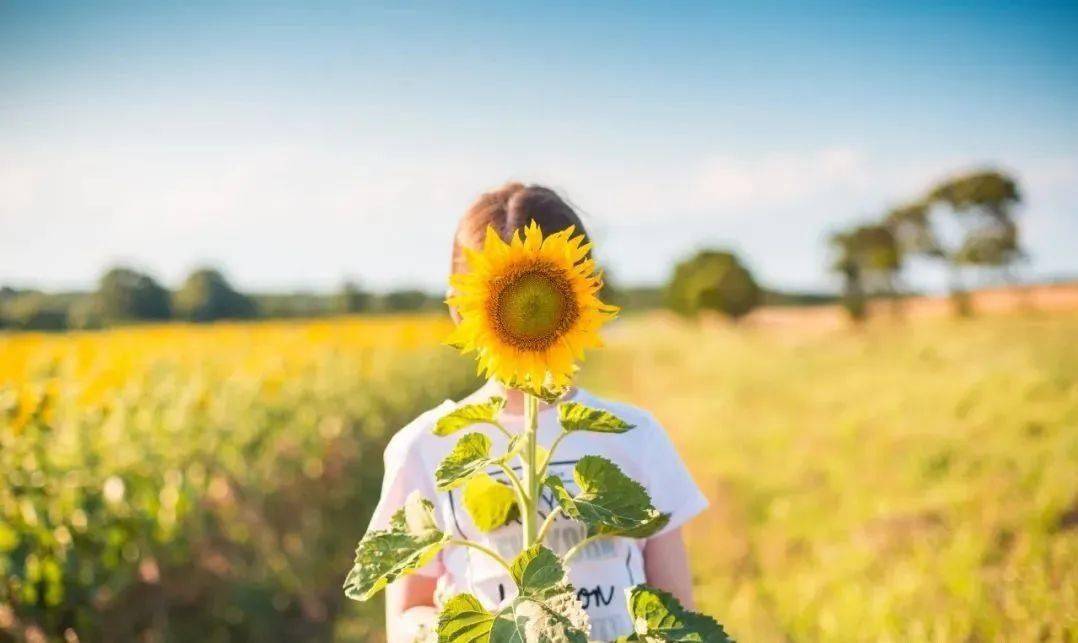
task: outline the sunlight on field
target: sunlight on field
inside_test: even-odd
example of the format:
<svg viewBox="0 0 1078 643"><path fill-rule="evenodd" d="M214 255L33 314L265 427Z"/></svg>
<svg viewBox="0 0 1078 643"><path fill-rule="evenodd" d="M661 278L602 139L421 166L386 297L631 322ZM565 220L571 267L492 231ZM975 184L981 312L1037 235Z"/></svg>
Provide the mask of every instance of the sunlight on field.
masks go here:
<svg viewBox="0 0 1078 643"><path fill-rule="evenodd" d="M440 344L450 326L443 317L381 317L307 322L144 327L71 335L0 335L0 634L32 639L43 631L55 638L70 628L84 640L326 640L346 604L340 585L381 484L382 453L387 437L421 410L475 387L473 366ZM350 631L356 639L379 635L379 606L348 603Z"/></svg>
<svg viewBox="0 0 1078 643"><path fill-rule="evenodd" d="M699 602L742 640L1062 640L1078 626L1078 315L1008 316L882 324L863 330L734 327L713 321L692 325L655 313L620 321L608 332L608 346L586 362L583 382L596 392L644 406L666 423L714 506L688 529ZM68 335L0 335L0 636L39 627L55 635L73 627L87 639L125 640L151 631L180 640L379 639L379 606L345 602L339 585L379 489L384 440L415 414L476 385L472 363L439 344L450 322L439 317L392 317L202 326L170 325Z"/></svg>
<svg viewBox="0 0 1078 643"><path fill-rule="evenodd" d="M610 332L610 347L585 368L586 381L593 389L650 408L668 427L714 505L688 529L699 601L744 641L805 640L1061 640L1078 635L1078 342L1078 315L1038 317L986 317L963 321L937 320L831 333L741 329L715 323L692 327L660 316L631 320Z"/></svg>

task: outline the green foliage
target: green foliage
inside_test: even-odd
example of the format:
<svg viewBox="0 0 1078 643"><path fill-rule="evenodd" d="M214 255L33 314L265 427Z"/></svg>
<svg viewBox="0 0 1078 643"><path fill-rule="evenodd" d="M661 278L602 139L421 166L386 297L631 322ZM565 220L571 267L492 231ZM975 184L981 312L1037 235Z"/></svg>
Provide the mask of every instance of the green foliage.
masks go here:
<svg viewBox="0 0 1078 643"><path fill-rule="evenodd" d="M252 300L246 296L234 290L221 273L212 269L198 269L187 278L182 286L175 294L173 303L177 317L196 322L206 322L224 319L241 319L255 316L256 310Z"/></svg>
<svg viewBox="0 0 1078 643"><path fill-rule="evenodd" d="M439 418L433 431L435 435L445 436L479 423L490 424L496 422L498 416L506 404L506 398L495 396L486 402L459 406L449 413Z"/></svg>
<svg viewBox="0 0 1078 643"><path fill-rule="evenodd" d="M459 594L449 599L443 606L438 618L437 632L439 643L488 643L491 631L495 616L485 609L477 598L470 594Z"/></svg>
<svg viewBox="0 0 1078 643"><path fill-rule="evenodd" d="M571 586L564 582L565 572L558 557L550 550L540 545L536 545L516 556L511 566L513 577L518 586L518 596L495 614L488 612L476 598L469 594L461 594L453 597L446 602L439 616L437 633L442 643L504 643L508 642L529 643L586 643L588 627L585 613Z"/></svg>
<svg viewBox="0 0 1078 643"><path fill-rule="evenodd" d="M581 619L573 620L548 600L522 596L518 596L512 602L497 613L491 631L490 642L496 643L588 643L586 620ZM555 597L561 599L572 593L567 591ZM576 615L583 617L583 609Z"/></svg>
<svg viewBox="0 0 1078 643"><path fill-rule="evenodd" d="M171 316L171 310L168 291L161 286L150 276L126 267L116 267L107 272L100 278L97 295L102 315L109 321L165 320Z"/></svg>
<svg viewBox="0 0 1078 643"><path fill-rule="evenodd" d="M495 461L490 456L491 448L491 439L481 433L471 433L462 437L434 471L438 490L446 490L454 488L464 483L471 477L483 471Z"/></svg>
<svg viewBox="0 0 1078 643"><path fill-rule="evenodd" d="M536 544L530 548L521 552L513 561L511 565L512 576L518 587L521 594L531 596L541 596L561 583L565 577L565 572L560 561L554 552L540 544Z"/></svg>
<svg viewBox="0 0 1078 643"><path fill-rule="evenodd" d="M29 292L12 296L0 303L0 327L6 327L16 330L36 330L53 331L66 329L67 323L67 314L64 305L53 297L38 292Z"/></svg>
<svg viewBox="0 0 1078 643"><path fill-rule="evenodd" d="M831 268L844 276L843 304L852 319L858 320L863 319L866 313L866 297L872 293L884 293L893 297L897 294L895 285L897 276L902 267L902 251L892 230L884 225L860 225L848 231L834 234L830 240L836 256Z"/></svg>
<svg viewBox="0 0 1078 643"><path fill-rule="evenodd" d="M566 402L558 405L559 421L562 428L565 432L582 431L587 431L605 433L623 433L635 427L606 410L593 408L576 402Z"/></svg>
<svg viewBox="0 0 1078 643"><path fill-rule="evenodd" d="M429 563L451 538L439 529L434 519L432 503L414 492L407 500L405 506L394 515L388 530L371 532L362 539L357 547L354 565L344 582L345 594L352 599L366 601L396 579L409 574Z"/></svg>
<svg viewBox="0 0 1078 643"><path fill-rule="evenodd" d="M373 299L373 295L362 289L354 282L350 281L346 281L341 287L334 297L332 307L335 313L352 314L366 312L372 309Z"/></svg>
<svg viewBox="0 0 1078 643"><path fill-rule="evenodd" d="M26 627L56 641L71 627L81 641L274 641L327 641L346 625L364 641L381 630L381 604L348 602L341 591L343 561L349 561L357 541L355 530L375 507L382 479L381 454L392 432L447 397L458 398L475 388L474 368L441 347L355 346L332 337L320 344L303 331L268 341L261 326L232 330L175 328L125 329L90 336L0 337L0 640L24 640ZM68 348L32 361L26 396L4 378L24 342L40 345L44 340ZM131 343L148 349L173 344L138 373L122 371L131 359L125 349ZM287 370L259 367L253 376L239 367L254 357L270 357ZM80 364L103 366L101 374L79 372ZM116 338L95 353L92 345L108 337Z"/></svg>
<svg viewBox="0 0 1078 643"><path fill-rule="evenodd" d="M961 268L969 264L1004 269L1025 256L1019 242L1018 226L1014 214L1015 207L1022 201L1016 180L1002 173L992 170L980 170L952 177L933 186L925 196L909 204L893 209L885 216L884 224L890 228L906 251L946 261L950 266L951 291L959 313L969 313L969 305L961 281ZM938 218L946 213L952 214L963 230L963 236L957 244L948 244L938 233Z"/></svg>
<svg viewBox="0 0 1078 643"><path fill-rule="evenodd" d="M638 585L627 591L628 607L634 623L635 635L623 638L618 641L637 641L647 643L677 642L682 643L732 643L733 639L728 636L721 625L709 616L685 610L678 600L668 593L645 585Z"/></svg>
<svg viewBox="0 0 1078 643"><path fill-rule="evenodd" d="M66 324L68 328L78 330L87 330L100 329L106 325L105 314L99 297L91 295L78 298L72 301L66 312Z"/></svg>
<svg viewBox="0 0 1078 643"><path fill-rule="evenodd" d="M496 480L487 474L481 472L471 477L465 484L462 496L463 503L476 526L481 532L490 532L502 526L519 515L515 493L510 486Z"/></svg>
<svg viewBox="0 0 1078 643"><path fill-rule="evenodd" d="M381 299L381 309L386 312L414 312L424 310L445 310L440 298L432 296L422 291L405 289L392 291L384 295Z"/></svg>
<svg viewBox="0 0 1078 643"><path fill-rule="evenodd" d="M749 270L731 252L707 250L677 264L672 278L667 286L666 296L668 305L675 311L685 315L695 315L704 310L716 311L737 319L750 312L760 301L761 291Z"/></svg>
<svg viewBox="0 0 1078 643"><path fill-rule="evenodd" d="M669 514L662 514L652 506L650 498L642 486L627 476L612 462L599 456L585 456L579 460L574 469L574 479L579 489L575 496L570 494L560 479L550 475L544 483L553 491L556 500L567 515L587 525L589 535L618 535L636 538L645 538L659 531L669 521Z"/></svg>

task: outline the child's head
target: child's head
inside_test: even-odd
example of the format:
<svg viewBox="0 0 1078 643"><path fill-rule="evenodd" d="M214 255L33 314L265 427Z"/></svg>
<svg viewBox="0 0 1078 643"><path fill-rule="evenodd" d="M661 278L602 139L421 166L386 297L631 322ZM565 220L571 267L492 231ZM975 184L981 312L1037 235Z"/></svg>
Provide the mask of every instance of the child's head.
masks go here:
<svg viewBox="0 0 1078 643"><path fill-rule="evenodd" d="M451 273L463 272L466 268L463 248L478 248L482 246L488 225L492 227L508 243L516 230L521 230L534 220L546 235L574 226L577 233L587 235L579 216L568 204L551 189L536 185L526 186L520 183L509 183L497 189L483 194L472 205L461 218L454 238Z"/></svg>

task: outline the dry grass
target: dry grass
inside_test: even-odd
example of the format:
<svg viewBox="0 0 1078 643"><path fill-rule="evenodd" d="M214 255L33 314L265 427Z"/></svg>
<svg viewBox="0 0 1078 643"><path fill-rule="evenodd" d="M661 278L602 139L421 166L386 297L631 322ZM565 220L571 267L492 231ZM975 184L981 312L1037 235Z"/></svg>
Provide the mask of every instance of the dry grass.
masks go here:
<svg viewBox="0 0 1078 643"><path fill-rule="evenodd" d="M649 408L667 424L714 507L688 529L700 602L744 641L1074 640L1078 631L1078 407L1078 314L995 315L965 320L929 317L912 324L877 323L859 331L813 327L735 327L710 321L692 326L663 315L630 318L611 331L609 346L584 373L590 387Z"/></svg>

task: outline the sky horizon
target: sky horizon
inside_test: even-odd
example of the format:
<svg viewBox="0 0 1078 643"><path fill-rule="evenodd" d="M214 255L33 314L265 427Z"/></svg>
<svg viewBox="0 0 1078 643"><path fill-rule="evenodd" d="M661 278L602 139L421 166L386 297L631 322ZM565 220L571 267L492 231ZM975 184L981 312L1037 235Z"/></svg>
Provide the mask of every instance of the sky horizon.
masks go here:
<svg viewBox="0 0 1078 643"><path fill-rule="evenodd" d="M1019 273L1029 278L1078 275L1078 40L1078 7L1062 3L871 6L746 4L590 5L420 4L406 10L378 4L192 3L181 6L11 2L0 5L0 286L89 289L110 264L133 264L173 288L195 266L214 264L244 291L331 290L350 277L374 289L415 286L435 291L444 288L455 221L477 195L510 179L548 184L580 208L604 265L619 283L656 284L666 280L676 260L704 246L734 249L768 288L833 292L839 280L827 271L827 234L922 194L934 181L958 171L993 166L1016 175L1026 199L1019 212L1021 233L1031 260ZM942 269L916 261L905 277L911 288L934 290L944 282Z"/></svg>

